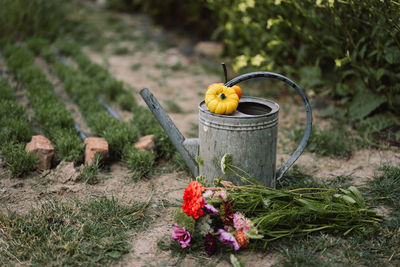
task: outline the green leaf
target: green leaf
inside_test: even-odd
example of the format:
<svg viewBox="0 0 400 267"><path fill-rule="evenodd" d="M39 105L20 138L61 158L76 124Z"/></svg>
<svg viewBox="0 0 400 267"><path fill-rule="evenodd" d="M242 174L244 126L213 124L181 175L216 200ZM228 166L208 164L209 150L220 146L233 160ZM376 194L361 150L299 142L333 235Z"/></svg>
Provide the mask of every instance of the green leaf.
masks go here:
<svg viewBox="0 0 400 267"><path fill-rule="evenodd" d="M352 186L351 185L348 189L352 194L354 198L360 207L365 208L365 202L363 197L360 192L356 187Z"/></svg>
<svg viewBox="0 0 400 267"><path fill-rule="evenodd" d="M250 232L246 232L246 235L251 239L262 239L264 236L260 234L255 233L254 231L248 231Z"/></svg>
<svg viewBox="0 0 400 267"><path fill-rule="evenodd" d="M107 253L107 255L114 259L119 259L122 255L120 252L116 251L112 251L112 252Z"/></svg>
<svg viewBox="0 0 400 267"><path fill-rule="evenodd" d="M379 96L368 90L360 90L355 96L351 102L349 108L349 115L351 119L363 119L376 109L387 100L384 96Z"/></svg>
<svg viewBox="0 0 400 267"><path fill-rule="evenodd" d="M236 257L232 254L230 256L230 260L233 267L244 267L244 264Z"/></svg>
<svg viewBox="0 0 400 267"><path fill-rule="evenodd" d="M395 124L396 122L394 116L389 113L381 113L365 119L361 121L357 127L358 131L362 133L372 133L379 132Z"/></svg>
<svg viewBox="0 0 400 267"><path fill-rule="evenodd" d="M301 86L305 89L323 85L323 82L321 78L321 70L318 65L314 65L316 66L305 66L299 69L300 82Z"/></svg>
<svg viewBox="0 0 400 267"><path fill-rule="evenodd" d="M399 64L400 62L400 51L399 47L393 46L389 46L391 47L385 47L384 52L384 56L386 61L390 64Z"/></svg>
<svg viewBox="0 0 400 267"><path fill-rule="evenodd" d="M385 69L381 68L379 68L376 72L376 79L378 80L382 79L381 78L385 73L386 72Z"/></svg>

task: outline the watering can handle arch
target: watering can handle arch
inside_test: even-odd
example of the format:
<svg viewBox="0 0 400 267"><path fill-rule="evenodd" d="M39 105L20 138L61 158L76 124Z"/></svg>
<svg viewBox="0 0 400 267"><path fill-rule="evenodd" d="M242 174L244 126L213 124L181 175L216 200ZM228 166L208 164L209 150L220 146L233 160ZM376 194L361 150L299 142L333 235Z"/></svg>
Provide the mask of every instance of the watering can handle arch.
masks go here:
<svg viewBox="0 0 400 267"><path fill-rule="evenodd" d="M229 81L225 83L225 86L231 87L243 81L249 80L249 79L262 77L269 78L277 79L282 81L288 84L295 89L302 99L305 106L306 112L306 128L302 139L299 145L295 151L292 155L281 167L276 173L276 179L280 180L284 174L293 164L297 160L304 150L306 146L311 133L312 125L312 114L311 107L309 101L307 97L303 91L298 85L288 78L282 75L276 73L268 72L253 72L238 76Z"/></svg>

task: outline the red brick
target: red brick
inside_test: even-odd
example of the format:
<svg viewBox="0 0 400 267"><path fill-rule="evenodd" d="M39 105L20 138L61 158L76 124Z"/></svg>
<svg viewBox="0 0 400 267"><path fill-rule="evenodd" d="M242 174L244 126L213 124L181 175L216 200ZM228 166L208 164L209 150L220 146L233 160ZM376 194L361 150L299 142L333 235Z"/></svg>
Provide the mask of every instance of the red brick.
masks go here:
<svg viewBox="0 0 400 267"><path fill-rule="evenodd" d="M142 151L145 150L150 150L154 148L155 147L154 136L155 135L145 135L147 136L140 137L138 142L135 143L135 147Z"/></svg>
<svg viewBox="0 0 400 267"><path fill-rule="evenodd" d="M96 153L99 153L103 159L107 158L109 150L107 141L103 138L93 137L89 137L85 139L84 144L86 144L85 153L85 163L89 164L90 165L94 162Z"/></svg>
<svg viewBox="0 0 400 267"><path fill-rule="evenodd" d="M54 155L55 151L53 145L52 145L50 140L45 137L40 135L35 135L37 136L32 136L32 138L30 142L26 145L25 150L34 154L38 157L38 162L35 167L39 170L43 170L50 169L51 167L51 161Z"/></svg>

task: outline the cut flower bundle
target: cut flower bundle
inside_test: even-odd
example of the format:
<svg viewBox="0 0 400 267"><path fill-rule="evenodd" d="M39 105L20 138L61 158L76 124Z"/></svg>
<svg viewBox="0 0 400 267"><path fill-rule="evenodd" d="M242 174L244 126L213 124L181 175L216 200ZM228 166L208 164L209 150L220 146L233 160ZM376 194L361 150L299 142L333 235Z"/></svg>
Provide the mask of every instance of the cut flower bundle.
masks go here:
<svg viewBox="0 0 400 267"><path fill-rule="evenodd" d="M175 222L172 237L184 248L188 247L193 239L202 238L207 255L212 255L220 244L225 244L237 251L253 244L258 247L266 247L270 241L285 237L293 237L306 235L318 231L329 231L335 233L341 233L345 235L353 231L368 231L371 227L375 227L382 221L381 216L374 211L366 208L364 199L356 187L351 186L347 189L303 188L288 190L278 190L255 184L237 186L228 181L214 180L214 187L206 187L198 181L193 181L186 187L184 192L182 208L177 210L174 217Z"/></svg>

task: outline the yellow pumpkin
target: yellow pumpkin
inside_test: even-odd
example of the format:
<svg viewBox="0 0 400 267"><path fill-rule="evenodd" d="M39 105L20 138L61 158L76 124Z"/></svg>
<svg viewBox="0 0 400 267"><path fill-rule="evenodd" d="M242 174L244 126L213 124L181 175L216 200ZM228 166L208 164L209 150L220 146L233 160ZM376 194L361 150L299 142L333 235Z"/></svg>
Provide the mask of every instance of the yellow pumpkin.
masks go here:
<svg viewBox="0 0 400 267"><path fill-rule="evenodd" d="M239 98L236 92L233 88L224 86L222 83L214 83L209 86L207 90L205 99L205 103L209 110L214 113L227 115L231 114L235 111L237 107L239 102Z"/></svg>

